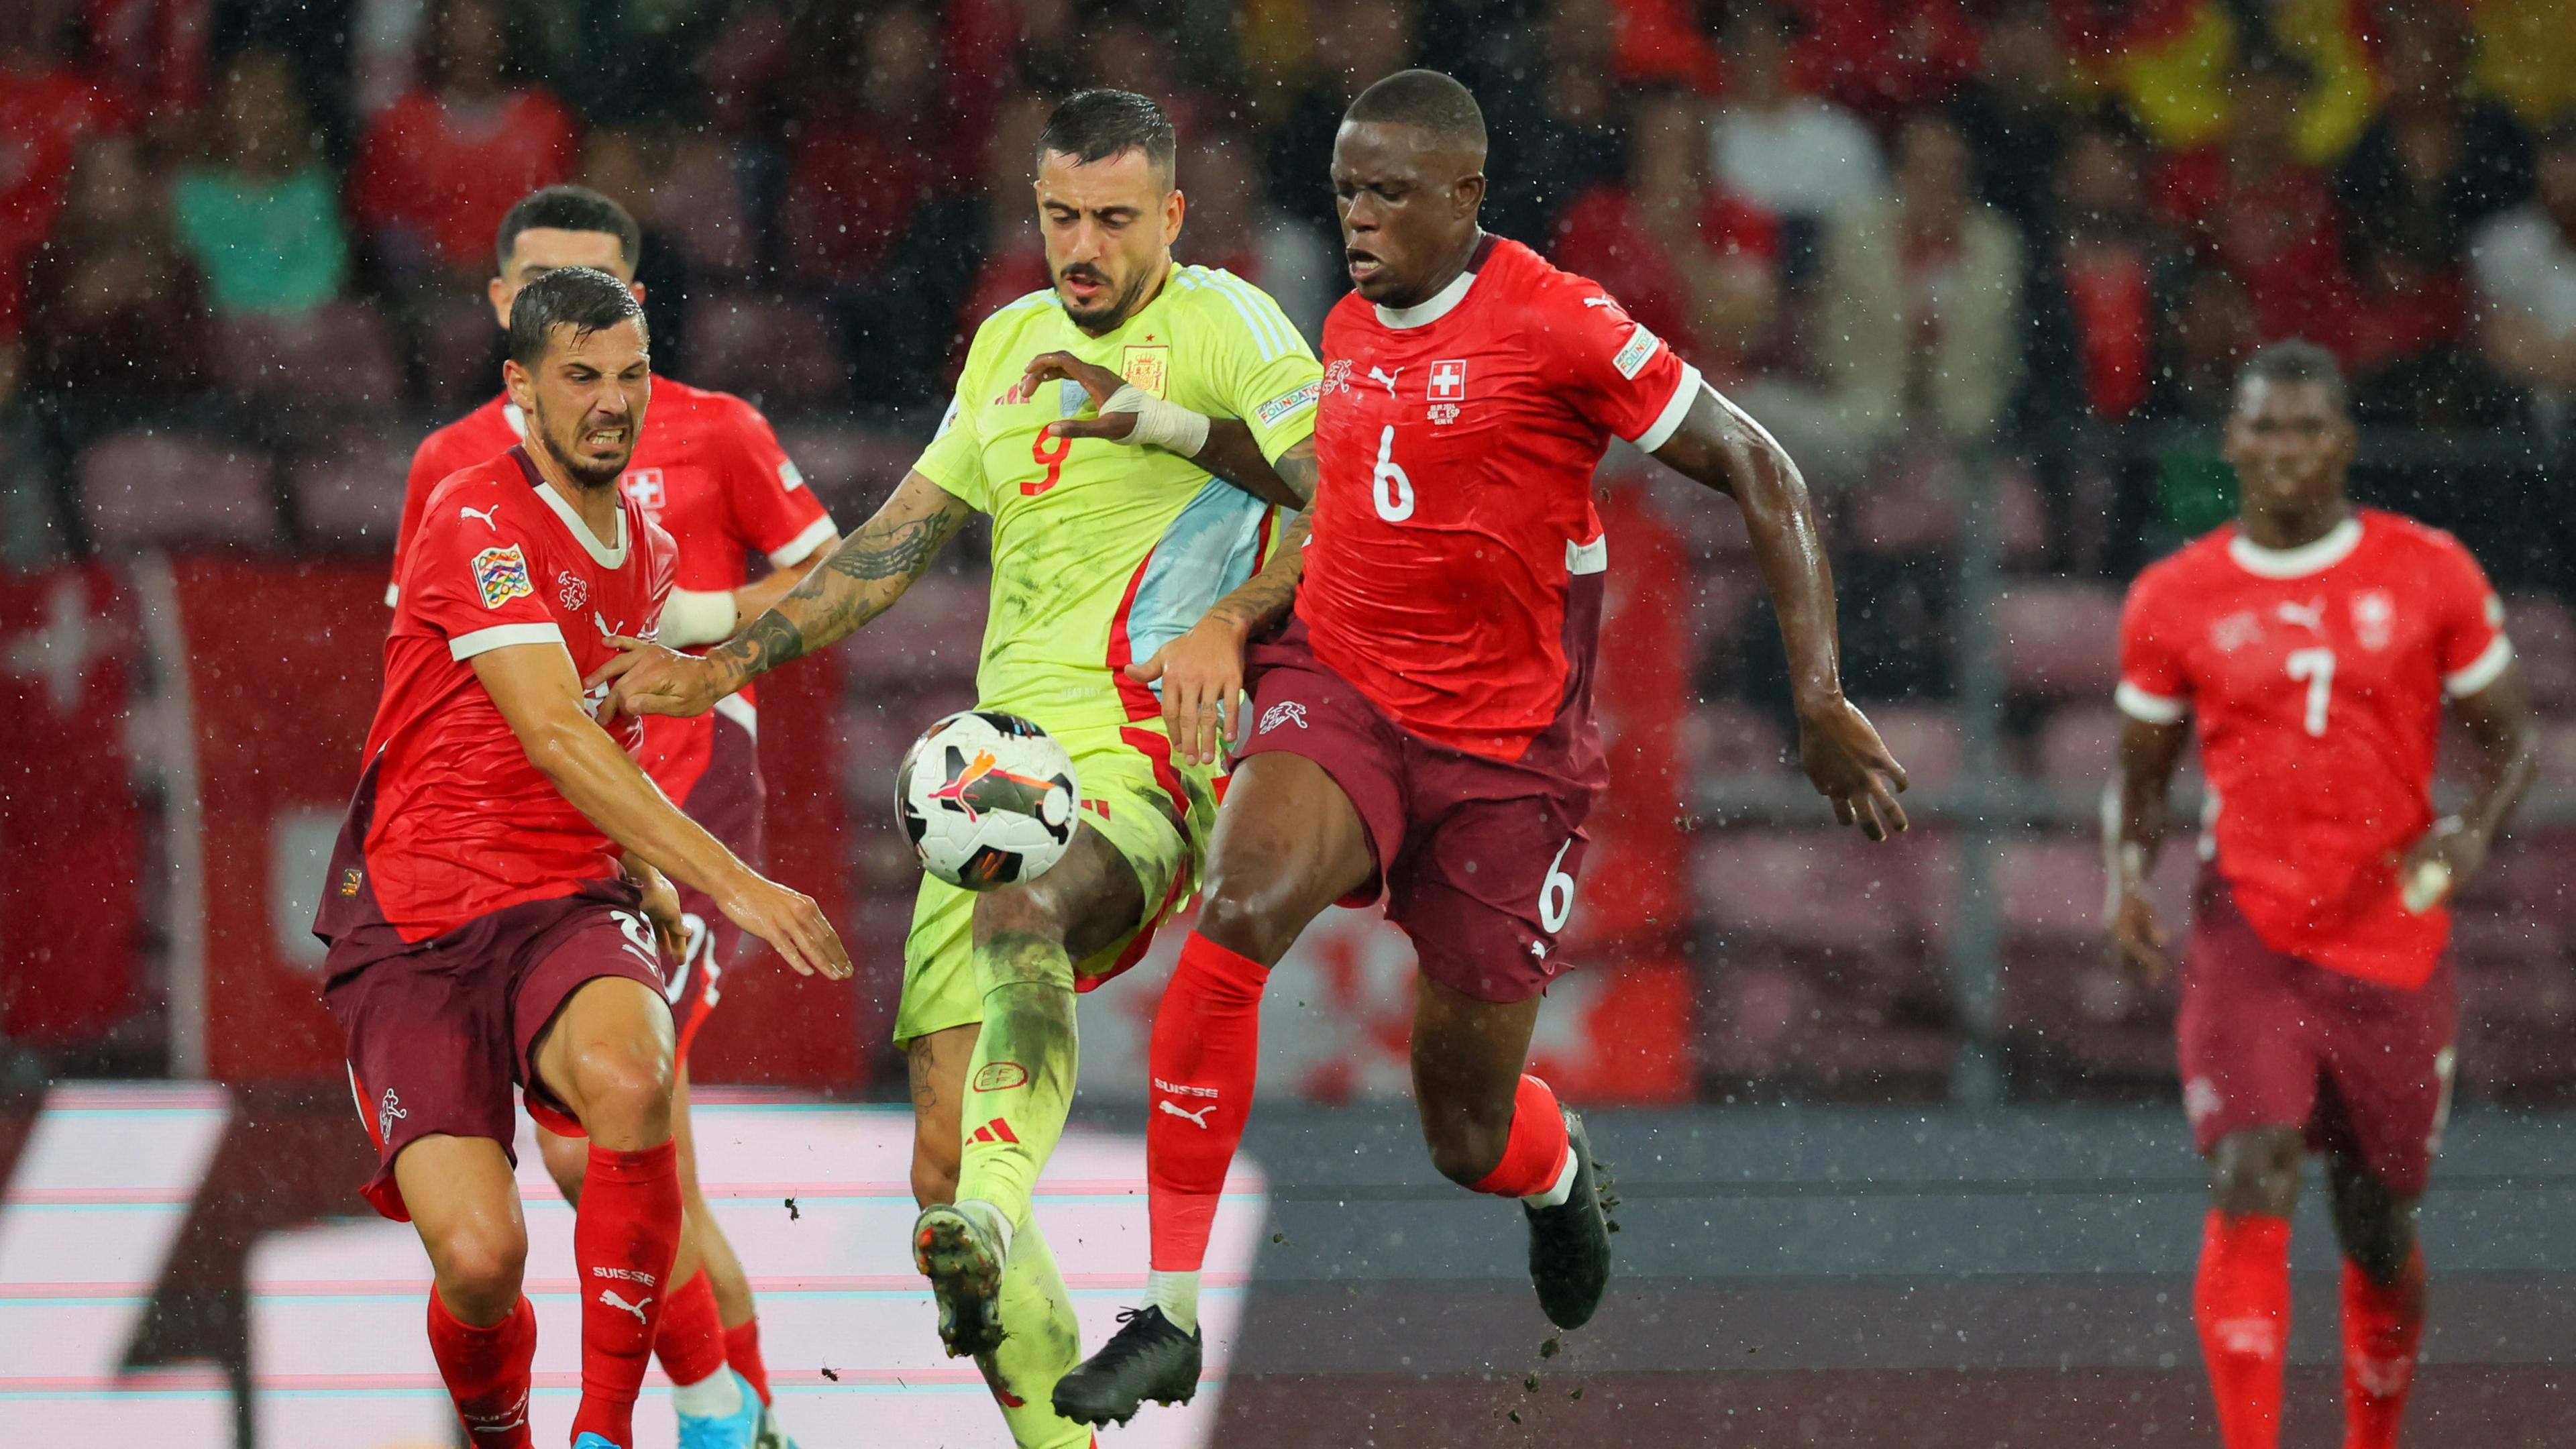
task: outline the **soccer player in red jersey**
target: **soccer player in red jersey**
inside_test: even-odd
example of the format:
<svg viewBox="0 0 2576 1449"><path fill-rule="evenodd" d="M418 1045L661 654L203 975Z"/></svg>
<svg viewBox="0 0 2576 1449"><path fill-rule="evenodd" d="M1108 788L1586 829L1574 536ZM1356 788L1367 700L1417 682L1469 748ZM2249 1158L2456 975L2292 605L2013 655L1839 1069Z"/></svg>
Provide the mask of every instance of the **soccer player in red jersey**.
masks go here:
<svg viewBox="0 0 2576 1449"><path fill-rule="evenodd" d="M2194 1309L2227 1449L2270 1449L2276 1442L2289 1311L2288 1238L2306 1144L2324 1154L2341 1252L2347 1449L2394 1446L2424 1321L2425 1270L2414 1223L2454 1081L2455 987L2444 955L2451 923L2442 901L2476 871L2535 773L2534 721L2494 595L2476 562L2451 535L2346 500L2355 435L2335 359L2310 343L2279 343L2255 355L2242 374L2224 441L2242 491L2241 518L2149 568L2132 585L2121 630L2119 809L2107 817L2115 952L2151 980L2163 974L2167 939L2154 914L2147 880L2165 834L2170 779L2196 727L2209 792L2194 918L2185 949L2178 1033L2185 1106L2211 1174ZM2477 787L2461 812L2436 819L2431 790L2445 702L2476 743Z"/></svg>
<svg viewBox="0 0 2576 1449"><path fill-rule="evenodd" d="M1594 284L1478 227L1487 136L1475 99L1449 76L1415 69L1380 80L1345 113L1331 164L1354 291L1326 319L1311 535L1137 669L1161 680L1173 735L1195 759L1213 757L1228 714L1238 763L1210 848L1205 903L1154 1021L1147 1142L1154 1253L1146 1302L1100 1352L1057 1385L1057 1412L1085 1423L1124 1422L1144 1399L1187 1401L1200 1371L1196 1278L1254 1085L1258 1002L1268 972L1310 920L1334 902L1384 899L1421 959L1411 1055L1418 1106L1433 1164L1455 1183L1525 1204L1532 1277L1549 1318L1571 1328L1594 1314L1610 1274L1609 1239L1581 1121L1522 1067L1584 854L1584 820L1608 782L1590 702L1607 543L1591 503L1591 475L1615 435L1739 503L1782 622L1807 774L1842 818L1878 840L1903 827L1904 774L1840 687L1832 583L1800 474L1776 443ZM1248 674L1250 705L1232 709Z"/></svg>
<svg viewBox="0 0 2576 1449"><path fill-rule="evenodd" d="M662 617L660 642L683 648L715 642L782 596L833 550L839 535L758 410L740 398L656 376L649 428L637 440L620 488L677 546L677 581ZM683 1420L737 1418L744 1385L760 1400L762 1445L788 1443L775 1421L748 1278L699 1190L689 1112L689 1047L719 999L721 975L739 947L740 932L705 894L684 886L680 896L687 939L665 988L679 1017L676 1133L687 1218L678 1282L655 1347ZM696 718L647 717L640 761L664 794L748 862L762 859L762 785L757 769L753 692L748 686ZM497 233L498 272L487 289L502 328L521 287L565 265L590 265L632 283L641 232L628 212L606 196L572 185L532 191L510 210ZM412 463L396 557L397 581L432 490L456 470L489 461L526 439L526 414L506 393L426 438ZM546 1164L569 1199L578 1199L586 1157L580 1142L540 1129ZM763 554L774 568L757 583L747 582L747 558Z"/></svg>
<svg viewBox="0 0 2576 1449"><path fill-rule="evenodd" d="M514 305L506 379L530 440L447 479L428 498L406 558L365 765L336 847L314 931L328 944L325 999L344 1032L354 1095L380 1156L365 1195L382 1214L415 1223L434 1267L428 1336L464 1426L478 1449L525 1447L535 1317L520 1288L526 1248L511 1154L514 1083L539 1121L590 1139L574 1238L583 1319L582 1396L572 1429L575 1449L632 1449L631 1417L680 1244L683 1207L672 1134L673 1016L657 951L681 945L679 901L662 871L708 894L739 927L773 944L801 971L847 976L849 959L814 901L763 879L666 799L631 757L643 734L631 720L613 738L593 714L608 690L584 690L582 674L613 656L612 637L656 630L675 568L671 539L618 489L652 395L644 317L628 287L599 270L568 267L527 285Z"/></svg>

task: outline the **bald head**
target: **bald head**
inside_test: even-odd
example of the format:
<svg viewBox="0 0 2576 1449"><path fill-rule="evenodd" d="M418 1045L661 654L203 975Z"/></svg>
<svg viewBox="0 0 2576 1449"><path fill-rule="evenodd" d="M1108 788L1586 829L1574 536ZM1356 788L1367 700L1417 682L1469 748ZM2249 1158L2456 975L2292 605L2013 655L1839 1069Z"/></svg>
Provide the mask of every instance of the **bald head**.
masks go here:
<svg viewBox="0 0 2576 1449"><path fill-rule="evenodd" d="M1481 109L1469 90L1449 75L1426 69L1410 69L1384 77L1359 95L1345 113L1345 123L1380 123L1419 127L1446 149L1472 153L1480 165L1487 152L1487 132Z"/></svg>

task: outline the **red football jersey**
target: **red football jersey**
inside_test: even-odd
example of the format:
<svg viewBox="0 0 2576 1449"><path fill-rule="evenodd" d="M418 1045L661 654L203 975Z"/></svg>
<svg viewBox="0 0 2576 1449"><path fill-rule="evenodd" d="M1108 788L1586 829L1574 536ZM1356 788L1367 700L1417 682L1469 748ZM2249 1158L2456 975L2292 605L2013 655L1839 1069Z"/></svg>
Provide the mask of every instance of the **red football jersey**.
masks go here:
<svg viewBox="0 0 2576 1449"><path fill-rule="evenodd" d="M738 397L656 376L643 430L621 484L629 498L672 535L679 550L676 586L700 591L733 590L748 580L748 556L757 551L777 566L800 562L834 532L834 525L758 410ZM460 469L487 462L524 440L524 417L503 395L430 435L415 452L394 563L397 582L426 499L445 478ZM665 794L683 803L708 765L713 716L650 718L641 759ZM748 729L756 728L751 688L717 706ZM398 598L398 582L388 586L387 603Z"/></svg>
<svg viewBox="0 0 2576 1449"><path fill-rule="evenodd" d="M2512 660L2499 602L2474 558L2450 535L2394 514L2365 509L2316 542L2294 550L2261 549L2226 526L2144 571L2132 587L2122 622L2121 710L2149 723L2194 718L2212 804L2205 844L2246 918L2273 949L2378 983L2413 988L2427 979L2449 937L2448 911L2407 912L2390 858L2410 848L2433 822L2431 793L2444 701L2486 689Z"/></svg>
<svg viewBox="0 0 2576 1449"><path fill-rule="evenodd" d="M474 673L471 658L492 649L528 643L561 643L583 676L613 657L610 635L650 635L673 582L676 548L631 498L622 498L617 538L603 543L539 476L523 449L450 476L431 494L405 557L400 596L386 645L385 685L365 749L367 763L344 836L362 840L362 872L331 882L322 923L334 935L360 922L366 901L407 940L425 939L507 906L560 896L617 870L615 847L536 769ZM642 745L641 727L628 718L619 722L620 740L631 752Z"/></svg>
<svg viewBox="0 0 2576 1449"><path fill-rule="evenodd" d="M1572 579L1605 571L1606 545L1592 502L1591 478L1613 435L1652 451L1672 436L1699 390L1699 374L1592 282L1556 268L1519 243L1488 237L1468 272L1434 298L1402 312L1374 306L1354 292L1335 305L1323 329L1325 373L1315 435L1321 475L1296 609L1308 625L1315 654L1406 728L1430 741L1499 760L1518 760L1566 705L1571 651L1590 651L1594 640L1567 638L1567 595Z"/></svg>

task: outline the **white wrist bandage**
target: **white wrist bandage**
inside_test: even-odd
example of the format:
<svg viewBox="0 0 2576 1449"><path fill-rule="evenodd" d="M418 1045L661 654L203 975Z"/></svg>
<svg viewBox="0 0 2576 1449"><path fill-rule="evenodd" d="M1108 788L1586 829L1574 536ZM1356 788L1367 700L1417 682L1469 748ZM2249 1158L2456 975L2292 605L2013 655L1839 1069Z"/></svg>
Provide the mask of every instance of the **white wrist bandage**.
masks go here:
<svg viewBox="0 0 2576 1449"><path fill-rule="evenodd" d="M685 648L722 641L731 635L737 625L737 609L732 592L723 590L703 591L673 588L661 613L657 642L672 648Z"/></svg>
<svg viewBox="0 0 2576 1449"><path fill-rule="evenodd" d="M1132 383L1123 383L1100 408L1101 414L1132 413L1137 418L1124 443L1153 447L1187 458L1195 457L1205 446L1211 421L1204 415L1153 397Z"/></svg>

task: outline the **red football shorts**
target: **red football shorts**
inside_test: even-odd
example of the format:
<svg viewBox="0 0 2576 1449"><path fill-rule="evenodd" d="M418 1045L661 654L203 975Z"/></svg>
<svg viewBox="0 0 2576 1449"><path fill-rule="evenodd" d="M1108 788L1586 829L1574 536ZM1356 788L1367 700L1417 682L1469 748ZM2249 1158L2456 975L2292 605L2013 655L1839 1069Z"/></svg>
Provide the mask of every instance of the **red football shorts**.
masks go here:
<svg viewBox="0 0 2576 1449"><path fill-rule="evenodd" d="M2447 957L2419 989L2393 988L2323 968L2272 950L2238 911L2226 882L2213 871L2203 873L2183 967L2178 1033L2185 1105L2203 1154L2229 1133L2258 1127L2301 1125L2311 1148L2357 1160L2393 1192L2410 1197L2423 1192L2449 1106L2454 1071L2455 991Z"/></svg>
<svg viewBox="0 0 2576 1449"><path fill-rule="evenodd" d="M1565 965L1556 958L1556 937L1567 921L1586 844L1582 825L1598 795L1596 786L1533 761L1499 762L1427 742L1391 721L1351 683L1312 655L1301 619L1246 653L1253 679L1250 732L1235 754L1238 761L1275 751L1297 754L1319 764L1349 799L1362 820L1377 865L1370 880L1343 903L1363 906L1385 895L1387 916L1412 939L1423 973L1470 998L1509 1003L1537 996Z"/></svg>
<svg viewBox="0 0 2576 1449"><path fill-rule="evenodd" d="M362 1191L381 1214L401 1221L410 1217L392 1175L395 1159L411 1142L431 1134L489 1138L510 1152L516 1133L511 1089L523 1086L530 1116L547 1129L579 1136L581 1128L537 1080L532 1058L555 1014L580 987L597 977L625 977L663 992L665 976L634 888L620 879L588 882L572 895L505 908L430 940L387 952L388 926L367 927L333 944L332 956L366 963L333 975L323 995L344 1033L348 1068L359 1113L379 1153L378 1167Z"/></svg>

